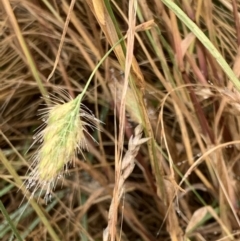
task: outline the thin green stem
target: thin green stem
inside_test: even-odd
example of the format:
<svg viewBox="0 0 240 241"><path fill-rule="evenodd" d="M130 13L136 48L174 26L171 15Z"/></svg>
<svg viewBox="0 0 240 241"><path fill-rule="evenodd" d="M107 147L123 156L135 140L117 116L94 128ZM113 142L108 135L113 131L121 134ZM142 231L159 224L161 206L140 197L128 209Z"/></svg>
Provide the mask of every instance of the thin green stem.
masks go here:
<svg viewBox="0 0 240 241"><path fill-rule="evenodd" d="M19 241L23 241L23 240L17 230L9 216L1 200L0 201L0 209L3 215L7 221L11 228L14 234L18 240Z"/></svg>
<svg viewBox="0 0 240 241"><path fill-rule="evenodd" d="M84 87L83 91L76 97L78 100L78 106L80 106L80 104L82 100L82 99L86 92L94 76L98 69L109 55L114 49L117 45L121 43L126 37L125 35L124 37L123 37L116 42L111 48L103 57L96 66L92 72L87 82Z"/></svg>

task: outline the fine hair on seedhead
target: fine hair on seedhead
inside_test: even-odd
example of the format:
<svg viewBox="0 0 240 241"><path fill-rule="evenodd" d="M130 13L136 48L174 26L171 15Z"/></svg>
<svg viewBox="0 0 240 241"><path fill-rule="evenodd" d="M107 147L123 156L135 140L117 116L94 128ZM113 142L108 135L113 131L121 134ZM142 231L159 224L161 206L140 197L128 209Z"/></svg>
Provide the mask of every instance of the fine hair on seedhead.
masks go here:
<svg viewBox="0 0 240 241"><path fill-rule="evenodd" d="M89 108L82 103L83 95L79 95L74 99L64 90L58 89L55 94L43 97L48 99L51 105L39 110L40 119L44 122L42 125L36 129L36 132L33 138L34 140L32 146L36 144L40 144L32 156L32 162L28 171L29 175L28 179L25 182L26 188L32 192L31 197L33 197L36 191L40 190L39 197L44 193L44 198L46 203L51 200L52 192L55 188L59 179L62 179L68 171L69 165L74 167L74 161L78 154L80 154L84 157L83 150L88 150L87 141L87 137L96 142L89 132L89 130L99 129L99 125L101 121L97 119ZM56 96L61 94L64 98Z"/></svg>

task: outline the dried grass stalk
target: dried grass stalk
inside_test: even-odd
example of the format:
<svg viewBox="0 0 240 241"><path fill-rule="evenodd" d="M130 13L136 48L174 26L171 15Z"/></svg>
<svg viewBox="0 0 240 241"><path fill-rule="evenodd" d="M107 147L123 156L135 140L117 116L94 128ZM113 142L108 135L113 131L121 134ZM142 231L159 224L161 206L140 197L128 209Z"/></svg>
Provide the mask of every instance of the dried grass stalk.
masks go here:
<svg viewBox="0 0 240 241"><path fill-rule="evenodd" d="M120 170L116 172L119 174L116 180L113 197L112 200L109 210L108 220L108 225L106 229L104 230L103 235L103 239L104 241L108 241L111 236L111 241L113 241L116 234L116 230L117 214L119 204L121 199L124 192L124 185L125 181L129 176L132 172L135 166L135 162L134 160L138 152L141 145L142 144L149 140L149 138L141 138L143 129L141 125L139 125L135 128L134 133L134 138L132 135L130 139L129 138L128 149L122 160Z"/></svg>

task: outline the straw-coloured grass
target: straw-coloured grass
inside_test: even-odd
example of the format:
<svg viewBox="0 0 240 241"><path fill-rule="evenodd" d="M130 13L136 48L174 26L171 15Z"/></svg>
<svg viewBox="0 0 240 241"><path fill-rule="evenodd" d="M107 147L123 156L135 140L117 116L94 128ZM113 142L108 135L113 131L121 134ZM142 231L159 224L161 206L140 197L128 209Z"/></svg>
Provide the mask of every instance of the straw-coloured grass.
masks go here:
<svg viewBox="0 0 240 241"><path fill-rule="evenodd" d="M29 1L1 0L0 5L0 208L0 240L51 240L139 240L143 241L190 240L204 241L239 240L240 231L240 187L239 142L240 130L239 106L240 48L239 0L200 1L152 0L127 1L119 0L41 0Z"/></svg>
<svg viewBox="0 0 240 241"><path fill-rule="evenodd" d="M141 125L138 125L134 130L134 136L131 136L128 143L128 149L123 158L121 161L121 166L119 170L117 172L118 174L116 178L116 183L114 188L113 197L109 210L108 220L108 225L103 234L103 240L106 241L110 239L113 240L116 234L117 217L116 213L118 212L118 207L121 199L122 199L124 192L124 184L126 180L132 172L135 166L135 158L138 153L139 150L141 145L147 141L148 141L148 138L141 138L143 129Z"/></svg>

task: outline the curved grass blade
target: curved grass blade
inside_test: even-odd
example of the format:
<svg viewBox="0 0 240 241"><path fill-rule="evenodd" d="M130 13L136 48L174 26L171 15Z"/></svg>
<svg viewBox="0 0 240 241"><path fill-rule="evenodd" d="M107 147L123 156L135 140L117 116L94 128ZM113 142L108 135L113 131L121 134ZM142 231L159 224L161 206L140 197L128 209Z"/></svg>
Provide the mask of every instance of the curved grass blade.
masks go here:
<svg viewBox="0 0 240 241"><path fill-rule="evenodd" d="M18 241L23 241L23 240L17 230L7 212L7 211L4 206L1 200L0 201L0 209L3 215L7 221L12 230Z"/></svg>

